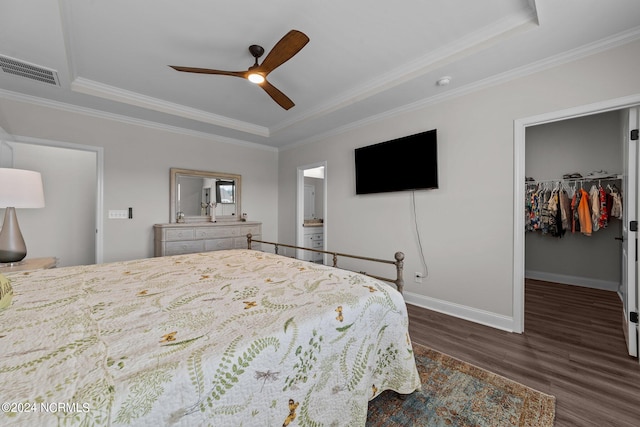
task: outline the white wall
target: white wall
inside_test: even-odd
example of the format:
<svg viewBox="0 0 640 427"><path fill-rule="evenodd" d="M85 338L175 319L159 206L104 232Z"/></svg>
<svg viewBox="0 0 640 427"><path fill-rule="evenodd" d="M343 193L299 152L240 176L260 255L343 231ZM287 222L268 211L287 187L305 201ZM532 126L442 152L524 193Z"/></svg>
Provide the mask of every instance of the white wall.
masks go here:
<svg viewBox="0 0 640 427"><path fill-rule="evenodd" d="M161 130L157 128L35 105L30 103L0 98L0 127L12 135L104 147L104 261L126 260L153 256L153 224L169 222L169 169L173 167L242 174L242 208L250 220L263 221L263 237L269 241L277 238L277 174L278 152L253 146L224 143L207 138ZM108 220L107 215L108 209L126 209L133 207L133 220ZM53 222L65 221L64 217L46 219Z"/></svg>
<svg viewBox="0 0 640 427"><path fill-rule="evenodd" d="M12 142L13 152L13 167L20 169L34 170L41 173L45 198L45 207L41 209L18 209L17 214L21 230L27 246L27 257L33 258L54 256L58 258L58 266L79 265L95 263L96 161L96 153L65 148L58 148L29 144ZM4 210L0 209L0 214L4 215Z"/></svg>
<svg viewBox="0 0 640 427"><path fill-rule="evenodd" d="M513 302L514 134L514 120L544 113L640 93L640 43L636 42L433 105L385 119L312 144L288 149L281 153L279 168L279 241L294 241L295 197L295 175L297 166L327 160L327 235L330 249L388 258L397 250L405 251L406 299L411 302L508 329L513 322ZM413 282L413 272L424 271L412 219L411 193L406 192L384 195L355 196L353 150L358 147L434 128L438 129L440 189L415 193L418 224L429 273L421 285Z"/></svg>

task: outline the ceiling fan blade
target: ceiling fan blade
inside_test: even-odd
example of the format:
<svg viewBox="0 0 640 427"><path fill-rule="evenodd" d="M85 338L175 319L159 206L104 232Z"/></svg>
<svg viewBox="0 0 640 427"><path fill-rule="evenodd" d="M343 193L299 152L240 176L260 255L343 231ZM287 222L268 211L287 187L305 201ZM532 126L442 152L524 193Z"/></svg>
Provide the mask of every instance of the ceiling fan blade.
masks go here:
<svg viewBox="0 0 640 427"><path fill-rule="evenodd" d="M276 44L266 57L259 67L265 76L279 66L290 59L296 54L309 42L309 38L303 33L297 30L291 30Z"/></svg>
<svg viewBox="0 0 640 427"><path fill-rule="evenodd" d="M170 67L178 71L185 72L206 74L223 75L234 76L244 78L246 78L247 72L245 71L229 71L201 68L190 67L174 66L170 65Z"/></svg>
<svg viewBox="0 0 640 427"><path fill-rule="evenodd" d="M269 83L266 79L263 83L259 84L271 98L283 108L287 111L295 105L291 99L290 99L283 93L274 86Z"/></svg>

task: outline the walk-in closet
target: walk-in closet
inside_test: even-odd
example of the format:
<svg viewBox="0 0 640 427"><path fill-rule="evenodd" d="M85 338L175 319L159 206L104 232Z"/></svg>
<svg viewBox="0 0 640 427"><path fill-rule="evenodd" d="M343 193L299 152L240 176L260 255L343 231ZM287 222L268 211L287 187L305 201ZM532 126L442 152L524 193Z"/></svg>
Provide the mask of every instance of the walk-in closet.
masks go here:
<svg viewBox="0 0 640 427"><path fill-rule="evenodd" d="M629 231L623 224L635 210L627 210L625 193L633 179L627 179L627 170L636 168L628 159L635 159L635 153L629 153L628 131L631 119L638 113L622 109L527 127L525 138L525 231L525 298L529 297L526 286L544 286L549 306L568 311L576 303L591 313L589 318L576 317L574 326L582 330L593 329L594 334L603 320L596 317L605 315L597 308L607 307L620 313L620 334L625 336L627 348L619 346L608 349L611 353L637 355L637 341L633 324L624 319L629 309L629 298L636 298L628 286L635 286L635 272L631 275L629 268L636 266L623 261L636 256L630 253L631 236L623 239ZM569 339L574 336L571 327L566 330L559 330L550 324L548 334ZM574 299L561 304L568 294ZM635 198L631 197L630 207L634 205Z"/></svg>
<svg viewBox="0 0 640 427"><path fill-rule="evenodd" d="M621 180L624 162L623 112L619 110L528 127L526 131L526 172L527 180L525 224L525 277L552 282L597 288L617 292L621 281L621 262L622 250L620 238L624 203Z"/></svg>

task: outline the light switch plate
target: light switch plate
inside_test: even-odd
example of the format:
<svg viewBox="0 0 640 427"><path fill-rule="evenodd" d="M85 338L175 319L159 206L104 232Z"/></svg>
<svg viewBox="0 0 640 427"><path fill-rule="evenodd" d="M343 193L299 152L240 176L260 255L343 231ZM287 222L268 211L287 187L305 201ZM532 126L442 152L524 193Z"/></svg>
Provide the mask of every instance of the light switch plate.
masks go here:
<svg viewBox="0 0 640 427"><path fill-rule="evenodd" d="M108 219L128 219L128 210L109 210L108 213Z"/></svg>

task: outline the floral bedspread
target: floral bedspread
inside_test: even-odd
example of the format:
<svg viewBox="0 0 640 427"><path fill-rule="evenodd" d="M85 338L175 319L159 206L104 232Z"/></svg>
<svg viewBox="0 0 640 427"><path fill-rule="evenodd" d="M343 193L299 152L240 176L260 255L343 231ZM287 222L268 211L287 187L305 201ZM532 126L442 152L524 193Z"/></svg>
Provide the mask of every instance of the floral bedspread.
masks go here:
<svg viewBox="0 0 640 427"><path fill-rule="evenodd" d="M387 388L407 395L420 386L408 331L408 320L402 296L389 285L360 274L262 252L247 250L231 250L9 274L15 292L12 305L0 313L0 425L49 426L67 425L232 426L364 426L368 401Z"/></svg>

